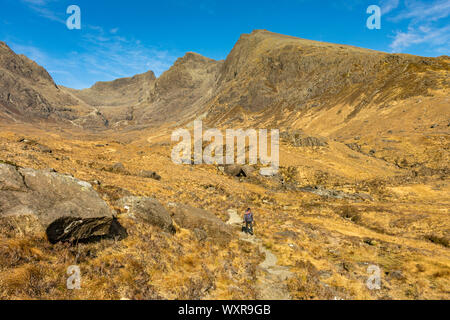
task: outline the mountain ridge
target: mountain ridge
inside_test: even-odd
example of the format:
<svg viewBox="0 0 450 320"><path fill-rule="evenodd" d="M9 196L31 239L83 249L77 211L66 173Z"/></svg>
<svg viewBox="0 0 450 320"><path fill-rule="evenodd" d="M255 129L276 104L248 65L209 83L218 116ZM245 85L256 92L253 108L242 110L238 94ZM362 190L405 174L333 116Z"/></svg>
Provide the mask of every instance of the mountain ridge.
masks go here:
<svg viewBox="0 0 450 320"><path fill-rule="evenodd" d="M217 61L189 52L157 79L150 71L142 75L98 84L82 92L55 85L37 68L34 82L19 75L35 66L6 50L12 65L0 64L0 94L0 117L13 105L26 111L0 121L0 194L3 198L0 209L0 299L235 299L328 299L332 300L449 299L450 275L449 191L450 128L449 57L429 58L392 54L311 41L260 30L241 37L225 61ZM172 133L179 128L193 130L193 120L203 120L203 129L216 128L223 134L228 129L279 129L279 171L269 176L260 173L264 163L224 166L217 164L176 164L172 159L177 141L172 141ZM96 203L114 214L114 220L127 230L127 239L95 237L97 242L71 245L51 245L37 214L50 212L67 217L55 225L63 238L84 229L97 232L82 221L66 233L65 228L88 208L94 209ZM66 290L64 274L73 263L82 269L82 290ZM255 237L241 233L242 214L250 207L255 215ZM381 289L374 290L366 284L373 268L380 270ZM61 108L53 94L66 95L72 106ZM101 225L105 235L109 220L88 225ZM14 104L5 104L7 93L12 94ZM32 104L16 104L23 95ZM33 98L39 94L46 98L46 104ZM11 66L17 66L18 74L10 73ZM48 105L47 114L39 109Z"/></svg>
<svg viewBox="0 0 450 320"><path fill-rule="evenodd" d="M264 30L256 30L249 34L242 34L225 60L217 61L193 52L188 52L157 78L152 71L111 81L99 81L89 88L80 90L58 87L46 70L26 58L21 58L9 49L1 55L9 57L3 65L7 72L16 71L19 78L25 75L37 83L44 82L46 94L39 95L39 88L32 90L40 97L50 95L49 99L34 98L45 102L37 114L40 118L70 119L71 123L94 130L99 129L151 126L158 126L169 122L180 125L202 116L210 125L237 124L252 114L256 115L256 122L274 124L287 113L292 121L281 122L292 125L300 114L314 110L328 109L339 104L349 105L351 109L344 120L348 122L364 108L416 96L428 95L430 90L441 90L449 86L444 74L449 67L449 57L428 58L401 54L391 54L362 48L303 39L279 34ZM8 94L1 97L2 106L8 105ZM60 106L71 108L63 109L66 114L55 114ZM15 66L7 61L16 61Z"/></svg>

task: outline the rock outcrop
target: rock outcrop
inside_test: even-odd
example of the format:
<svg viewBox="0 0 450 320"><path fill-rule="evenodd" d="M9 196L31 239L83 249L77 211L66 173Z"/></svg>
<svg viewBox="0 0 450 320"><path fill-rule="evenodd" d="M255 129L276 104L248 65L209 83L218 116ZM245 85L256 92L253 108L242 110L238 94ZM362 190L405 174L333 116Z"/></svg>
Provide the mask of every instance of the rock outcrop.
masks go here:
<svg viewBox="0 0 450 320"><path fill-rule="evenodd" d="M207 238L213 239L215 241L222 244L226 244L230 241L232 234L232 229L212 213L205 210L182 204L177 204L176 208L172 208L172 217L176 224L183 228L192 230L197 235L202 233L206 234Z"/></svg>
<svg viewBox="0 0 450 320"><path fill-rule="evenodd" d="M76 100L58 87L45 69L23 55L16 55L4 42L0 42L0 119L11 120L30 120L34 118L46 119L51 118L70 118L74 116L73 110L69 107L77 104Z"/></svg>
<svg viewBox="0 0 450 320"><path fill-rule="evenodd" d="M324 147L328 146L328 143L325 138L321 138L307 135L300 130L296 130L292 132L285 131L280 135L283 140L295 147Z"/></svg>
<svg viewBox="0 0 450 320"><path fill-rule="evenodd" d="M153 171L145 170L143 170L139 172L139 175L140 177L149 178L160 181L161 180L161 176L155 172Z"/></svg>
<svg viewBox="0 0 450 320"><path fill-rule="evenodd" d="M175 233L175 228L173 225L172 220L169 213L156 199L147 197L140 197L130 196L120 199L117 203L118 206L125 209L129 215L133 218L137 218L145 222L159 227L163 230L170 233Z"/></svg>
<svg viewBox="0 0 450 320"><path fill-rule="evenodd" d="M224 166L224 173L226 173L228 175L235 177L249 177L254 170L253 168L247 165L228 165Z"/></svg>
<svg viewBox="0 0 450 320"><path fill-rule="evenodd" d="M94 218L109 219L113 219L113 212L107 204L100 198L98 194L89 183L76 179L71 176L59 174L50 170L36 170L28 168L21 168L6 164L0 164L0 217L35 216L41 225L46 228L55 221L61 218L82 219L90 219ZM111 224L111 220L105 220L103 224L107 223ZM77 234L78 231L71 231L71 234ZM88 237L84 231L83 238Z"/></svg>

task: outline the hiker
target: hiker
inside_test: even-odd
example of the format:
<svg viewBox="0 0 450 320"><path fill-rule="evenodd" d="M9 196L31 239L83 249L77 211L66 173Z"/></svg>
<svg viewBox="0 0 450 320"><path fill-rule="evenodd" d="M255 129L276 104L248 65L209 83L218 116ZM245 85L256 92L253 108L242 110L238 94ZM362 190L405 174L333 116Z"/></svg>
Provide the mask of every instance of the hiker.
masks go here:
<svg viewBox="0 0 450 320"><path fill-rule="evenodd" d="M253 214L250 208L249 208L245 211L244 218L245 228L245 232L249 233L249 234L253 235L253 223L254 221Z"/></svg>

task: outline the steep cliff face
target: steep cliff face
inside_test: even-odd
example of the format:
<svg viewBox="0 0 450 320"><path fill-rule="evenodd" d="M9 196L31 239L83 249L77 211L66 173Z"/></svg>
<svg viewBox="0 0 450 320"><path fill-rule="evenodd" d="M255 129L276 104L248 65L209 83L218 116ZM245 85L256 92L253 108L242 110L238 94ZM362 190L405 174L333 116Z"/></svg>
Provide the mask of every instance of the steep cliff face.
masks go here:
<svg viewBox="0 0 450 320"><path fill-rule="evenodd" d="M148 100L151 89L156 79L155 74L151 71L128 78L122 78L109 82L98 82L88 89L80 90L69 90L76 96L88 104L94 106L117 106L126 105L133 106Z"/></svg>
<svg viewBox="0 0 450 320"><path fill-rule="evenodd" d="M99 82L89 89L81 90L58 88L45 70L25 57L16 55L3 43L0 47L0 70L1 84L0 101L4 118L18 116L69 119L75 124L91 128L147 126L159 126L167 123L181 125L199 117L214 126L247 124L258 125L306 127L303 119L331 119L335 127L347 126L349 122L375 114L374 109L390 109L393 103L419 97L432 97L449 89L449 57L429 58L407 55L391 54L353 47L301 39L260 30L242 35L225 61L216 61L191 52L178 59L170 69L157 78L152 71L129 78L118 79L110 82ZM84 111L74 108L64 108L73 105L80 106Z"/></svg>
<svg viewBox="0 0 450 320"><path fill-rule="evenodd" d="M35 118L41 119L70 117L70 110L69 106L76 104L76 100L59 88L45 69L40 66L23 55L17 55L4 43L0 41L0 118L11 120L26 119L31 120Z"/></svg>
<svg viewBox="0 0 450 320"><path fill-rule="evenodd" d="M347 116L347 120L352 118L365 107L372 104L385 104L395 100L400 100L415 96L427 96L431 90L443 89L448 86L448 58L428 58L406 55L394 55L355 47L324 43L275 34L267 31L255 31L250 35L242 35L221 68L215 102L210 106L210 116L215 120L223 119L223 113L236 108L241 108L247 112L262 112L268 117L283 117L279 113L305 110L329 108L341 103L350 105L353 109Z"/></svg>
<svg viewBox="0 0 450 320"><path fill-rule="evenodd" d="M99 82L89 89L81 90L68 90L85 103L96 107L106 116L111 126L126 126L130 125L149 126L161 125L166 122L176 122L194 116L201 110L208 98L212 95L214 84L222 63L202 56L195 53L188 53L183 57L178 59L170 69L157 78L152 71L129 78L118 79L110 82Z"/></svg>
<svg viewBox="0 0 450 320"><path fill-rule="evenodd" d="M0 54L0 172L0 275L0 299L271 299L449 299L450 241L448 212L450 188L449 180L450 138L449 57L431 58L389 54L351 47L299 39L263 31L243 35L225 61L215 61L189 52L158 79L150 72L130 78L95 84L92 88L79 91L56 86L46 71L24 57L17 56L3 45ZM204 119L204 128L279 128L279 172L273 176L260 175L261 162L253 166L181 165L173 163L171 133L181 127L186 129L194 118ZM48 240L65 240L68 236L86 239L78 230L105 230L113 212L129 237L120 241L105 240L74 247L47 244L38 215L68 213L93 214L101 221L78 221L74 230L72 217L51 224L60 232L47 232ZM72 260L82 263L84 289L72 291L58 285ZM256 215L255 238L241 233L241 215L249 206ZM368 290L368 265L379 266L383 283L381 290ZM34 122L47 116L57 124L36 126ZM14 125L1 119L28 120ZM59 106L73 101L74 106Z"/></svg>
<svg viewBox="0 0 450 320"><path fill-rule="evenodd" d="M150 106L142 111L140 123L148 123L177 122L201 114L205 104L214 96L214 88L218 73L223 62L209 59L195 53L188 53L183 57L178 59L172 67L166 72L162 74L160 78L156 80L155 85L151 92L149 101Z"/></svg>

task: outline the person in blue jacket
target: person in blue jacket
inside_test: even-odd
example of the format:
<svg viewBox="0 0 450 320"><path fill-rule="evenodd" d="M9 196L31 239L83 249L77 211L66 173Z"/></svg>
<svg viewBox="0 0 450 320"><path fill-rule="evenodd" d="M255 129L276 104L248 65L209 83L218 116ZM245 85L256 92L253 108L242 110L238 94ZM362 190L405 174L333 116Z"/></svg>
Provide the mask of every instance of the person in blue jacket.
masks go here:
<svg viewBox="0 0 450 320"><path fill-rule="evenodd" d="M249 207L245 212L244 216L245 230L248 233L252 235L253 235L253 228L254 218L253 213Z"/></svg>

